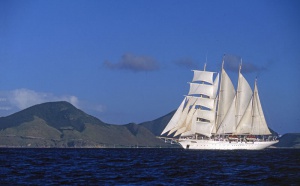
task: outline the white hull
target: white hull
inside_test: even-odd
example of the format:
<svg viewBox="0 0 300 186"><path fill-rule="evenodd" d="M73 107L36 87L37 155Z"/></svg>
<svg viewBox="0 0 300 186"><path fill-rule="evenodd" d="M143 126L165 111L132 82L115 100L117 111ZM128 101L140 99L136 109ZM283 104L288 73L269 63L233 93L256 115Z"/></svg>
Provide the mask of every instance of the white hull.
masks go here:
<svg viewBox="0 0 300 186"><path fill-rule="evenodd" d="M264 149L278 142L278 140L274 141L254 141L250 142L240 141L221 141L209 140L183 139L179 139L179 144L185 149L205 150L259 150Z"/></svg>

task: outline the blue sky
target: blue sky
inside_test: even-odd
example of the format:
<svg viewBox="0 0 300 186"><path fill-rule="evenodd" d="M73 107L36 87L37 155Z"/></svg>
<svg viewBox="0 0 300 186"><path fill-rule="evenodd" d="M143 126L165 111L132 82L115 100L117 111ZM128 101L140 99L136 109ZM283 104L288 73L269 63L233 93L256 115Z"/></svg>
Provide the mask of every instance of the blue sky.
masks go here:
<svg viewBox="0 0 300 186"><path fill-rule="evenodd" d="M0 11L0 116L6 116L35 104L50 101L66 100L88 113L108 123L115 124L138 123L155 119L170 112L178 107L189 88L188 83L192 78L192 69L202 69L207 60L207 70L220 72L223 53L227 54L225 67L235 85L237 80L237 66L241 57L243 61L242 72L252 87L256 76L258 77L258 86L264 110L269 126L280 133L300 132L300 100L300 72L300 4L297 0L243 1L234 0L222 1L213 0L205 1L174 1L168 0L140 1L136 0L120 1L84 1L72 0L26 1L0 0Z"/></svg>

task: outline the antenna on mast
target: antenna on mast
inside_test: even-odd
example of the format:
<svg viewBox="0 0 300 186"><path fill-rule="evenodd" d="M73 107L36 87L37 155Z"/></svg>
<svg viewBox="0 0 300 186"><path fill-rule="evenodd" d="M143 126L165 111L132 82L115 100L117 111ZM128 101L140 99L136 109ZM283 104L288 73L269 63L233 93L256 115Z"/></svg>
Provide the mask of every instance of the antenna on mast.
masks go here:
<svg viewBox="0 0 300 186"><path fill-rule="evenodd" d="M222 70L224 67L224 62L226 53L225 55L224 53L222 60Z"/></svg>
<svg viewBox="0 0 300 186"><path fill-rule="evenodd" d="M241 72L242 64L242 59L241 57L241 62L239 66L239 74Z"/></svg>
<svg viewBox="0 0 300 186"><path fill-rule="evenodd" d="M204 71L206 71L207 58L207 52L206 55L206 60L204 66Z"/></svg>

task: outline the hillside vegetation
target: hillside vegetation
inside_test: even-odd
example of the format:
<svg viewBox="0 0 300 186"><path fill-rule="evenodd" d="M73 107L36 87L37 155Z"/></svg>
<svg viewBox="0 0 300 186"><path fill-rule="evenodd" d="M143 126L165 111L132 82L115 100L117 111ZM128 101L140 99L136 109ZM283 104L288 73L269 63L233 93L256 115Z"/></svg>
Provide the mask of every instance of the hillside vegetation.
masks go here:
<svg viewBox="0 0 300 186"><path fill-rule="evenodd" d="M124 125L115 125L107 124L98 119L83 112L67 102L50 102L33 106L9 116L0 118L0 147L53 147L57 148L64 147L144 147L166 147L170 146L159 139L149 130L146 127L132 123Z"/></svg>

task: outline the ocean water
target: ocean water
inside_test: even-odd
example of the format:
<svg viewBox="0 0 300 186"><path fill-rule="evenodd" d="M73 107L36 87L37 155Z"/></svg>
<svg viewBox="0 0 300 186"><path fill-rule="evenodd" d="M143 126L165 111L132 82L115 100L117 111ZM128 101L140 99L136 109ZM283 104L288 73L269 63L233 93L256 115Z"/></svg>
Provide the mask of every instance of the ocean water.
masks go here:
<svg viewBox="0 0 300 186"><path fill-rule="evenodd" d="M179 149L140 148L132 149L20 149L2 148L0 151L0 185L300 185L300 149L268 149L256 151L198 151Z"/></svg>

